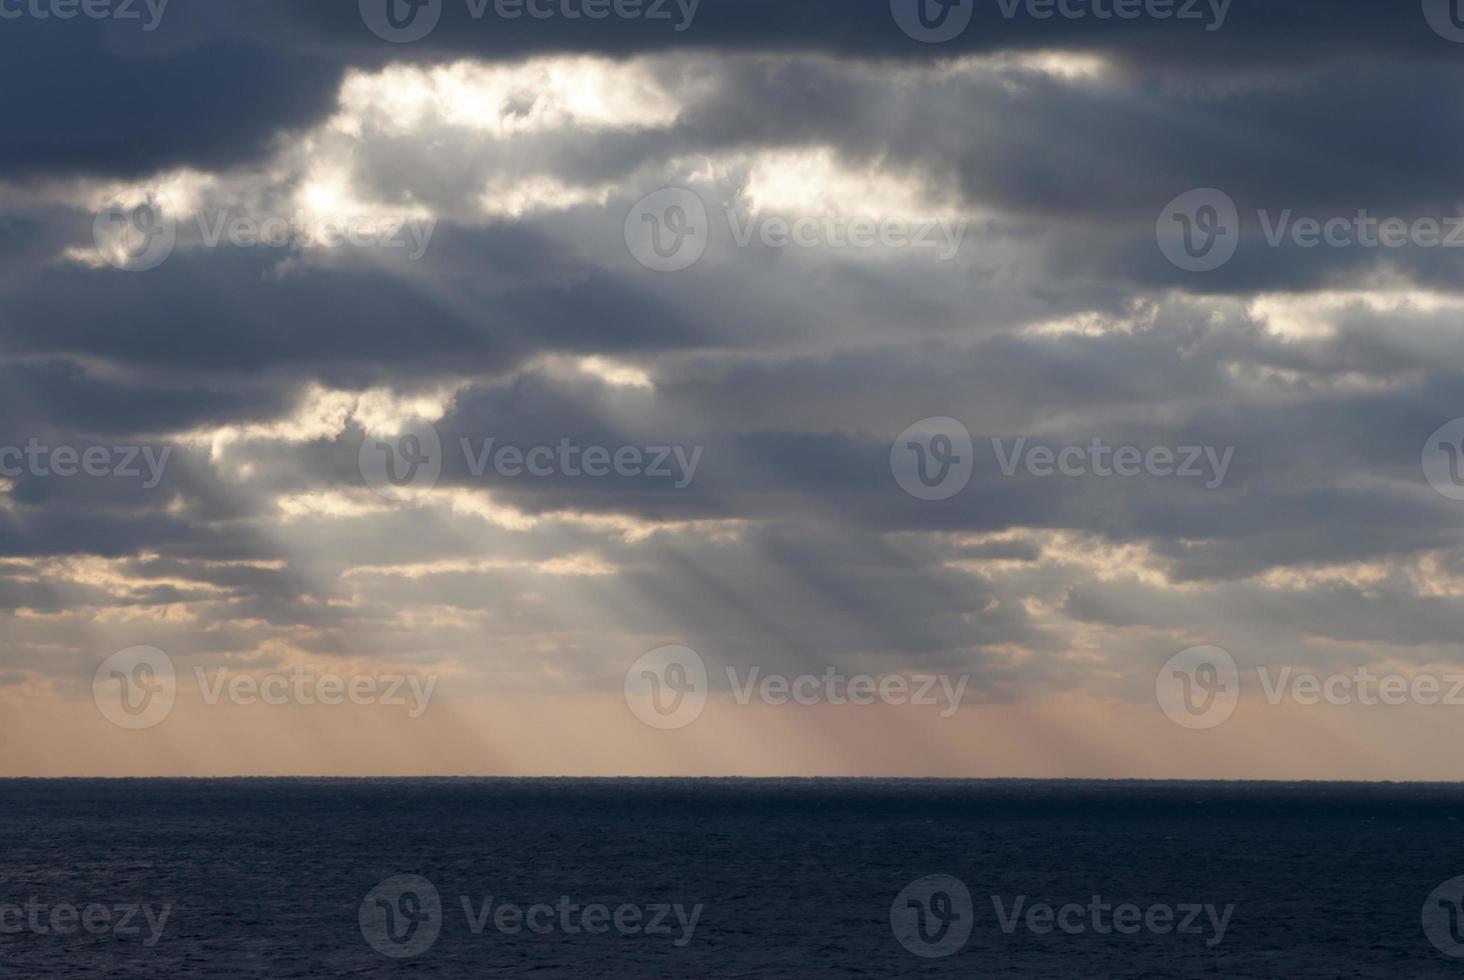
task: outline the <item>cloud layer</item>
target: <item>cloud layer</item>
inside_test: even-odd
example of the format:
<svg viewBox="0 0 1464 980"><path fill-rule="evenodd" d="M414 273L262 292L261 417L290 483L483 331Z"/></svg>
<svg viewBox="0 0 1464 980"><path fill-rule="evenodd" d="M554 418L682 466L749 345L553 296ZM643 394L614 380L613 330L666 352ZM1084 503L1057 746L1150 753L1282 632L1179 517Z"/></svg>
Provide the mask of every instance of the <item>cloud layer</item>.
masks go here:
<svg viewBox="0 0 1464 980"><path fill-rule="evenodd" d="M1451 246L1269 243L1276 221L1458 217L1460 51L1418 11L1365 2L1231 4L1218 30L1181 19L1039 18L981 3L971 26L947 44L921 44L899 29L888 2L703 0L688 22L484 16L449 2L429 37L397 46L372 35L354 5L173 3L157 23L22 18L0 29L0 75L49 79L15 101L0 154L0 446L139 448L139 477L22 471L0 477L0 678L39 697L77 698L106 653L147 643L193 666L344 663L441 671L450 697L509 692L548 700L616 692L634 658L662 643L687 644L718 663L780 670L966 673L976 702L1007 707L1081 696L1131 710L1152 698L1155 670L1179 649L1217 643L1245 666L1447 668L1464 615L1462 505L1431 487L1419 459L1464 403L1458 255ZM1236 207L1236 257L1213 272L1186 272L1155 243L1167 202L1196 187L1221 190ZM957 419L972 436L969 483L941 501L906 493L890 464L902 432L928 418ZM1045 473L1011 453L1091 446L1210 450L1223 475ZM638 203L668 187L685 196L704 251L689 268L659 273L637 259ZM408 418L431 424L441 472L430 492L381 494L364 459ZM99 215L121 200L121 222L152 193L176 236L155 269L118 269ZM587 448L664 456L671 474L586 473ZM501 448L557 451L543 475L486 462ZM152 487L141 448L171 453Z"/></svg>

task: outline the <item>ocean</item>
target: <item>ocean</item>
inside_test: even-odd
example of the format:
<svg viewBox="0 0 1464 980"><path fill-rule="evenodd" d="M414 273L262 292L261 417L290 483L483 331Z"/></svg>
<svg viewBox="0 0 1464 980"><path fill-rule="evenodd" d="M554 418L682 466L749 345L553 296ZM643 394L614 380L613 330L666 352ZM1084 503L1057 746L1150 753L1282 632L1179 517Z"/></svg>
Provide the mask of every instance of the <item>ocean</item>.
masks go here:
<svg viewBox="0 0 1464 980"><path fill-rule="evenodd" d="M838 780L242 779L238 780L0 781L0 977L104 977L745 978L959 977L964 978L1437 978L1464 976L1464 788L1454 785Z"/></svg>

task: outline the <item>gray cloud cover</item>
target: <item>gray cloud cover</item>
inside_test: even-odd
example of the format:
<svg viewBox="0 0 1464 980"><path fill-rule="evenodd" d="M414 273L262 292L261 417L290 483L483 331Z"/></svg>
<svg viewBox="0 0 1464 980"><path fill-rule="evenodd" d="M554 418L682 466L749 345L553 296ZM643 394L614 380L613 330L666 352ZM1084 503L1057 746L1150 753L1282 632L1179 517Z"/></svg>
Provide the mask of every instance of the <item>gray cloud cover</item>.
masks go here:
<svg viewBox="0 0 1464 980"><path fill-rule="evenodd" d="M1278 663L1455 660L1462 616L1460 505L1432 491L1419 465L1430 432L1464 412L1458 256L1450 248L1268 247L1256 212L1449 218L1458 214L1460 50L1431 31L1414 4L1236 2L1218 32L1177 23L1003 19L989 4L957 42L919 46L894 27L887 3L705 0L685 33L633 21L473 24L455 4L430 39L394 47L369 35L352 4L173 4L156 33L112 23L15 21L0 29L0 73L16 92L0 146L0 445L168 445L174 455L158 488L114 477L19 475L0 484L0 670L48 680L87 677L97 651L144 641L211 664L304 654L443 664L498 687L615 689L624 663L668 637L729 662L969 670L985 699L1014 700L1073 690L1141 699L1157 662L1191 642L1232 644L1239 657ZM96 259L94 209L129 187L166 187L235 216L336 210L431 215L436 230L421 260L380 249L207 247L185 208L174 254L150 272L121 272ZM1004 476L992 439L1040 444L1234 447L1234 463L1218 489L1185 479ZM639 477L475 476L458 446L488 438L510 445L699 446L704 459L690 487ZM731 213L794 216L853 210L878 218L936 216L969 222L953 259L911 249L737 246ZM425 411L445 445L443 477L431 495L402 504L366 488L357 458L371 420ZM636 263L622 236L636 200L664 186L689 186L710 207L711 245L692 269L656 274ZM1237 257L1215 273L1185 273L1155 247L1154 224L1168 200L1197 186L1225 189L1243 216ZM890 445L911 422L959 418L976 439L971 484L951 501L917 501L891 477Z"/></svg>

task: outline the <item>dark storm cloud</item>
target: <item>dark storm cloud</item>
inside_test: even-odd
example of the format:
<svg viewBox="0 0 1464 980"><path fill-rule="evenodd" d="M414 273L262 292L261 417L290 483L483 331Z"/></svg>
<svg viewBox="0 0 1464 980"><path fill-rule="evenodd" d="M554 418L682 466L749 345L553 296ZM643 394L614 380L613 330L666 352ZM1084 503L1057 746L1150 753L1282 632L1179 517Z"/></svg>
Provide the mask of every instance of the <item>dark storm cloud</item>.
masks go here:
<svg viewBox="0 0 1464 980"><path fill-rule="evenodd" d="M1315 66L1295 74L1172 79L1109 72L1067 78L1015 65L968 67L899 87L865 63L741 56L698 69L693 86L690 60L674 58L651 69L667 91L690 98L672 125L631 131L570 128L526 135L509 142L487 140L478 132L448 128L432 139L375 133L369 112L366 141L355 158L356 176L386 201L407 195L445 209L477 196L485 173L549 175L586 189L625 179L651 188L654 173L680 157L831 147L841 162L918 182L934 198L955 198L980 215L971 235L1002 238L1038 252L1056 290L1080 280L1127 283L1135 290L1178 288L1211 293L1330 288L1388 266L1436 289L1453 290L1461 273L1458 235L1452 247L1317 247L1267 235L1305 219L1356 218L1447 221L1459 215L1455 176L1464 166L1464 137L1458 128L1428 122L1464 115L1459 63L1385 61ZM1200 186L1219 188L1235 201L1241 222L1239 250L1225 267L1200 277L1172 266L1155 246L1154 224L1171 198ZM747 173L733 171L707 191L715 223L745 188Z"/></svg>
<svg viewBox="0 0 1464 980"><path fill-rule="evenodd" d="M1448 215L1463 149L1449 126L1422 131L1432 144L1419 153L1416 117L1395 112L1396 93L1423 91L1436 102L1458 87L1399 67L1328 75L1231 92L1056 78L1039 72L992 70L895 91L864 69L815 64L764 66L735 63L720 68L710 100L693 104L673 126L647 135L573 129L492 149L462 139L457 152L444 153L442 139L368 139L355 155L357 177L388 201L410 195L451 215L473 196L484 172L547 173L584 185L656 166L677 155L828 144L852 164L877 160L895 177L908 174L1010 218L974 225L963 279L938 266L895 270L907 285L895 292L882 268L845 271L825 288L860 321L955 324L958 305L979 310L983 325L1022 319L1021 306L1051 314L1122 305L1129 291L1171 287L1227 293L1336 286L1387 264L1443 290L1457 282L1458 259L1450 250L1268 247L1254 209L1326 219L1351 207L1382 215ZM723 265L691 270L674 282L647 279L618 245L619 219L633 195L615 195L609 208L583 207L473 229L443 223L420 268L373 257L305 257L305 275L282 273L273 250L201 252L185 249L143 278L73 267L20 276L5 300L15 319L6 346L13 355L84 355L198 371L284 368L347 387L459 367L501 371L540 349L639 350L820 334L828 304L815 311L804 282L773 276L761 264L793 261L763 249L732 250L717 210L738 193L735 178L711 197ZM1201 277L1167 263L1153 242L1153 221L1173 191L1211 183L1233 193L1246 220L1241 249L1226 268ZM10 221L22 263L43 263L66 241L87 247L90 215L52 210ZM977 290L1016 250L1024 252L1028 290ZM1464 105L1429 110L1452 116ZM767 310L748 310L762 296Z"/></svg>
<svg viewBox="0 0 1464 980"><path fill-rule="evenodd" d="M284 379L313 378L338 387L361 387L457 373L502 371L539 350L646 350L696 344L701 328L646 300L640 281L568 265L532 228L501 227L467 231L443 225L435 232L431 261L413 267L401 254L323 258L298 274L279 270L286 255L272 248L178 249L160 268L137 274L67 265L47 267L4 295L8 316L4 347L14 357L96 356L134 370L170 374L181 385L186 373L226 376L233 384L213 395L237 413L251 388L259 410L277 410L279 394L247 382L270 370ZM614 252L622 269L631 262L622 242Z"/></svg>
<svg viewBox="0 0 1464 980"><path fill-rule="evenodd" d="M687 29L677 31L690 0L660 4L668 18L499 18L490 0L487 16L476 20L465 0L445 0L437 28L423 40L399 46L399 56L452 56L497 59L558 52L625 54L680 49L749 50L818 53L871 58L924 59L934 56L1048 48L1103 51L1139 64L1260 66L1377 56L1380 51L1425 58L1449 59L1452 48L1432 32L1414 4L1401 17L1397 5L1368 0L1319 0L1282 4L1259 0L1234 0L1220 30L1204 30L1211 18L1118 18L1006 15L998 0L976 0L969 28L947 43L935 46L918 43L897 29L888 0L701 0ZM355 3L278 3L255 6L251 26L263 32L268 19L280 18L294 36L367 48L380 43L364 28ZM1204 0L1189 7L1209 10Z"/></svg>
<svg viewBox="0 0 1464 980"><path fill-rule="evenodd" d="M1427 385L1368 392L1273 391L1262 404L1246 404L1247 385L1232 378L1227 365L1282 360L1292 371L1305 366L1320 383L1355 366L1338 364L1328 344L1313 344L1315 366L1293 349L1269 350L1256 333L1192 335L1189 349L1177 343L1185 334L1157 328L1134 336L991 342L964 354L947 351L938 365L890 351L686 377L652 394L586 384L577 390L530 379L464 396L440 427L446 451L445 482L493 490L496 498L530 512L572 511L626 513L659 519L787 516L871 529L1003 531L1017 526L1084 530L1118 541L1146 541L1173 563L1177 578L1232 578L1295 562L1346 562L1424 551L1458 541L1451 503L1426 490L1418 459L1429 433L1453 415L1464 394L1464 376L1443 367ZM674 444L706 450L694 483L683 490L641 479L585 480L556 475L541 479L468 474L459 441L466 438L475 451L490 436L500 445L553 445L566 437L578 446ZM1221 483L1160 477L1089 479L1003 474L995 439L1009 452L1018 438L1057 450L1065 446L1207 447L1235 453ZM956 500L933 505L904 496L888 469L889 446L900 429L924 414L963 418L977 440L973 482ZM861 378L866 388L838 390L838 379ZM1404 366L1382 364L1382 375L1397 374Z"/></svg>
<svg viewBox="0 0 1464 980"><path fill-rule="evenodd" d="M171 0L153 31L136 21L21 17L0 21L0 79L11 94L0 171L23 176L65 171L136 176L173 166L223 167L260 156L277 132L307 125L328 113L341 77L352 66L373 70L390 60L455 58L514 59L559 52L625 55L682 50L776 52L924 62L936 57L999 51L1062 50L1100 53L1133 70L1207 68L1283 77L1316 64L1341 64L1361 74L1388 58L1446 66L1456 61L1457 48L1432 32L1418 9L1365 0L1276 4L1265 0L1235 0L1220 31L1182 20L1005 17L996 2L977 2L971 28L946 45L919 45L899 31L884 0L701 0L691 27L679 32L664 22L618 19L472 19L466 2L446 0L441 26L417 44L389 45L369 33L354 2ZM1442 86L1415 88L1408 96L1426 101L1450 98ZM1387 104L1388 91L1379 87L1361 104Z"/></svg>
<svg viewBox="0 0 1464 980"><path fill-rule="evenodd" d="M0 553L10 556L98 555L106 557L121 557L134 554L143 549L165 547L194 537L197 532L188 521L159 512L136 514L104 514L83 510L72 510L56 507L34 512L23 510L0 515Z"/></svg>
<svg viewBox="0 0 1464 980"><path fill-rule="evenodd" d="M232 388L215 379L209 385L191 384L174 373L145 371L135 377L97 377L72 361L56 358L0 364L0 441L21 446L30 437L41 438L63 435L72 441L155 434L274 416L288 408L287 392L276 385L243 379ZM7 348L15 357L24 341L11 332ZM141 366L151 369L160 365L143 360Z"/></svg>
<svg viewBox="0 0 1464 980"><path fill-rule="evenodd" d="M39 19L28 14L0 21L0 82L7 94L0 154L0 173L24 178L70 172L134 177L172 166L227 167L262 154L279 131L308 124L331 108L342 65L340 59L253 40L234 15L246 6L243 0L172 0L153 31L144 31L142 21L80 17ZM25 5L7 1L5 11L29 10Z"/></svg>
<svg viewBox="0 0 1464 980"><path fill-rule="evenodd" d="M1360 65L1326 66L1292 77L1248 79L1239 71L1222 79L1166 80L1107 75L1067 79L1032 70L994 69L958 74L927 86L894 89L858 67L817 64L734 65L713 97L689 107L674 129L687 148L832 144L846 161L872 161L917 175L929 188L956 190L968 205L1027 221L1055 271L1119 277L1143 288L1175 286L1224 292L1321 287L1336 284L1387 261L1440 288L1454 288L1460 273L1458 248L1307 248L1288 240L1272 246L1265 232L1285 219L1355 216L1446 219L1459 214L1456 175L1464 164L1464 139L1458 127L1430 123L1464 114L1457 63L1406 64L1371 61ZM1222 189L1235 200L1243 223L1240 251L1227 267L1201 279L1175 268L1154 248L1154 224L1168 200L1197 186Z"/></svg>
<svg viewBox="0 0 1464 980"><path fill-rule="evenodd" d="M883 530L1003 530L1018 526L1083 529L1119 540L1154 540L1182 577L1231 577L1294 561L1339 561L1425 549L1437 542L1450 507L1441 497L1419 497L1418 454L1428 433L1451 416L1464 386L1415 335L1398 345L1357 325L1334 344L1277 345L1244 325L1202 328L1188 323L1182 307L1159 325L1132 335L991 340L968 351L887 348L856 354L741 364L721 358L669 366L666 381L655 393L532 375L468 390L438 427L445 448L443 486L491 490L498 499L528 513L619 513L660 520L787 517ZM145 510L163 506L162 491L184 494L194 520L269 515L269 498L249 503L256 493L289 494L361 486L357 458L362 432L351 427L337 439L285 445L271 440L229 451L231 463L249 463L254 476L226 493L207 463L181 451L159 492L128 491ZM1210 490L1178 479L1082 480L1002 476L992 438L1009 444L1020 436L1054 449L1101 439L1108 445L1236 447L1224 485ZM703 453L690 486L638 477L588 480L559 473L547 478L471 473L466 459L492 438L497 446L676 446ZM917 417L941 414L965 420L978 441L973 484L955 501L932 507L901 494L888 473L888 452L895 434ZM1399 377L1433 366L1434 381L1399 391L1328 394L1276 391L1267 405L1244 406L1245 389L1226 370L1233 363L1298 372L1319 385L1374 364L1379 377ZM12 496L27 507L120 506L125 489L99 480L28 480L19 481ZM1352 487L1358 472L1393 481L1393 486ZM1440 351L1457 346L1453 336L1439 333ZM1168 421L1158 426L1151 415L1162 404ZM1168 538L1192 539L1182 548L1164 545ZM1350 353L1364 335L1372 343Z"/></svg>

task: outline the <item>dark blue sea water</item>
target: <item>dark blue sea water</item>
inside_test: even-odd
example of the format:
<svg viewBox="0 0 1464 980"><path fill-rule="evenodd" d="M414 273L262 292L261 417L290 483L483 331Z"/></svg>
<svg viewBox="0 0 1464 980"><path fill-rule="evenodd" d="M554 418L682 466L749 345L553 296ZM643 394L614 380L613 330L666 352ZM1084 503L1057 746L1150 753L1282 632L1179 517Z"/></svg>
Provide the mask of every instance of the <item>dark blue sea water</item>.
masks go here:
<svg viewBox="0 0 1464 980"><path fill-rule="evenodd" d="M1454 942L1464 884L1435 889L1464 872L1464 789L1457 786L853 781L147 780L143 781L0 781L0 977L53 977L800 978L842 977L1081 978L1420 978L1464 976L1464 946Z"/></svg>

